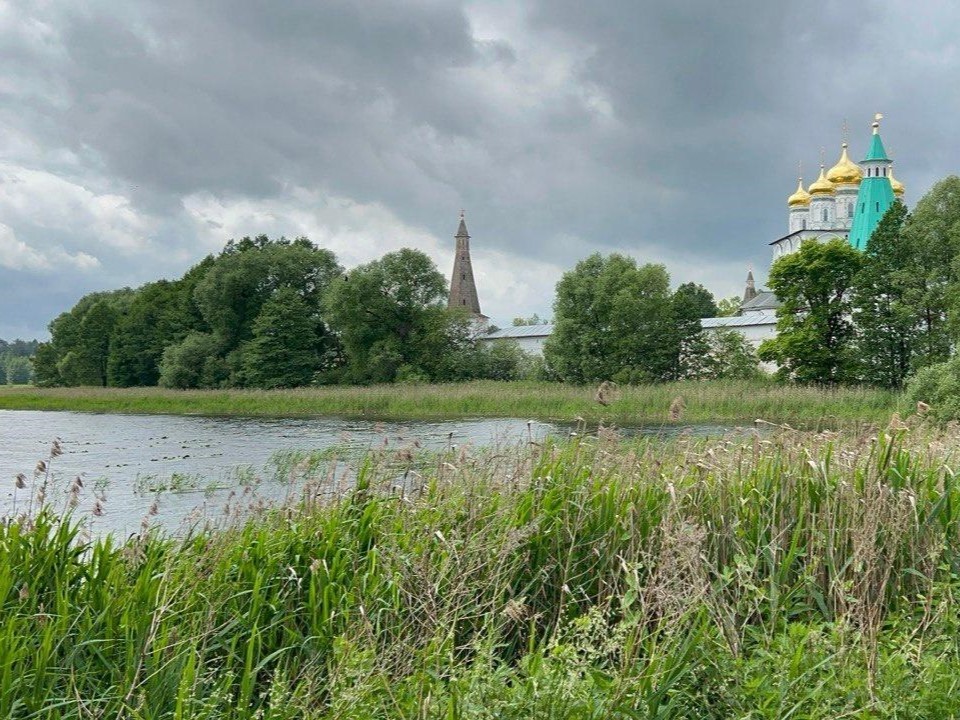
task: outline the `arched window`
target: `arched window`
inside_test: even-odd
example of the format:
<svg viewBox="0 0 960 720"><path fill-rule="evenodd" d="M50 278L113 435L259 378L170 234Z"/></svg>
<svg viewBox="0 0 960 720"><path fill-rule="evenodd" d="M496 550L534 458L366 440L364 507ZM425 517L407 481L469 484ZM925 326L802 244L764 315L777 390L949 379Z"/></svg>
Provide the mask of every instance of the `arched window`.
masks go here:
<svg viewBox="0 0 960 720"><path fill-rule="evenodd" d="M852 217L854 213L854 203L852 202L848 202L847 211L847 213L848 217Z"/></svg>
<svg viewBox="0 0 960 720"><path fill-rule="evenodd" d="M802 219L801 222L801 229L806 229L806 219Z"/></svg>
<svg viewBox="0 0 960 720"><path fill-rule="evenodd" d="M822 221L827 223L828 219L828 212L827 208L823 208L822 213Z"/></svg>

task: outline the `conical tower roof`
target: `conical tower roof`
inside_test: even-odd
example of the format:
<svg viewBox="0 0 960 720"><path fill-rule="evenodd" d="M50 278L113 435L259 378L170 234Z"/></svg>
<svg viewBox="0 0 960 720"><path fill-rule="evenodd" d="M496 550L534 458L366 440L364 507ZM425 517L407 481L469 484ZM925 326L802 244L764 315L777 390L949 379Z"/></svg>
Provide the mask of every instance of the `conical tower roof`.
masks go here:
<svg viewBox="0 0 960 720"><path fill-rule="evenodd" d="M448 307L464 309L473 316L479 318L483 318L480 307L476 285L472 268L472 262L470 252L470 236L466 227L464 214L461 210L459 226L455 238L456 242L454 264L451 279Z"/></svg>

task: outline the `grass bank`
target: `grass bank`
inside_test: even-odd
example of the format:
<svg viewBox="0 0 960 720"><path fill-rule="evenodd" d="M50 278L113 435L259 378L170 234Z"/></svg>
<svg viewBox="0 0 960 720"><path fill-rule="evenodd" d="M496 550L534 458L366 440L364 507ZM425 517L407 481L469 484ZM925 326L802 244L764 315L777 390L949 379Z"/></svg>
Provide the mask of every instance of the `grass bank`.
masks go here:
<svg viewBox="0 0 960 720"><path fill-rule="evenodd" d="M110 389L0 387L0 409L64 410L100 412L250 416L302 416L335 415L392 419L441 419L465 417L513 417L568 421L580 417L592 423L604 422L625 425L670 422L670 408L676 398L684 399L680 419L685 422L749 423L759 417L770 422L844 424L852 422L885 422L896 408L898 395L877 389L855 388L824 389L781 385L770 382L711 381L625 387L612 392L606 406L596 401L596 388L550 383L511 383L487 381L445 385L387 385L368 387L332 387L269 391L237 390L178 391L155 388Z"/></svg>
<svg viewBox="0 0 960 720"><path fill-rule="evenodd" d="M611 436L478 454L447 453L418 464L413 454L380 452L359 463L356 486L321 501L328 471L318 468L299 505L259 512L240 526L176 541L144 534L119 545L107 540L85 545L76 527L44 512L0 526L0 718L80 718L317 720L383 718L487 720L615 718L947 718L959 714L960 489L953 479L960 466L960 437L900 425L874 438L788 432L764 438L752 433L720 441L624 442ZM23 498L40 490L20 487Z"/></svg>

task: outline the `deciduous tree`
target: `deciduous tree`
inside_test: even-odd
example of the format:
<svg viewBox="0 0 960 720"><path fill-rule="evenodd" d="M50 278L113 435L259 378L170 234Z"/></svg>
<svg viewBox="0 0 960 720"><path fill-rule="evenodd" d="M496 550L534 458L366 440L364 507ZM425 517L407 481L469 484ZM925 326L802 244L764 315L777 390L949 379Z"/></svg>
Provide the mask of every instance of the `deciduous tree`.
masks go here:
<svg viewBox="0 0 960 720"><path fill-rule="evenodd" d="M760 359L778 363L781 375L803 382L832 383L845 382L855 377L855 365L852 344L854 332L851 316L851 292L854 279L861 265L861 255L844 240L838 238L823 242L809 240L803 243L799 251L779 258L771 268L769 284L783 305L777 310L777 337L763 342L759 350Z"/></svg>

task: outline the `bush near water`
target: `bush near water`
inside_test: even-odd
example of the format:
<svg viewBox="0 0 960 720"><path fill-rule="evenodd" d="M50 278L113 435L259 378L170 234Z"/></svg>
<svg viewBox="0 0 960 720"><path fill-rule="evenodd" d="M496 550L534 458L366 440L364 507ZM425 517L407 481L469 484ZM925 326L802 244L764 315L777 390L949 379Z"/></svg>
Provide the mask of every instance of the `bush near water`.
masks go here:
<svg viewBox="0 0 960 720"><path fill-rule="evenodd" d="M374 453L356 465L356 483L329 497L329 473L317 465L299 504L235 514L231 526L174 540L146 532L126 542L86 539L79 525L33 506L27 517L0 525L0 716L7 718L438 718L947 718L960 713L957 595L960 590L960 494L954 476L960 460L960 435L893 420L887 430L871 435L745 432L719 440L620 440L612 434L472 453L461 450L423 456L415 447ZM18 504L23 510L41 480L23 478ZM89 489L70 488L84 504Z"/></svg>

